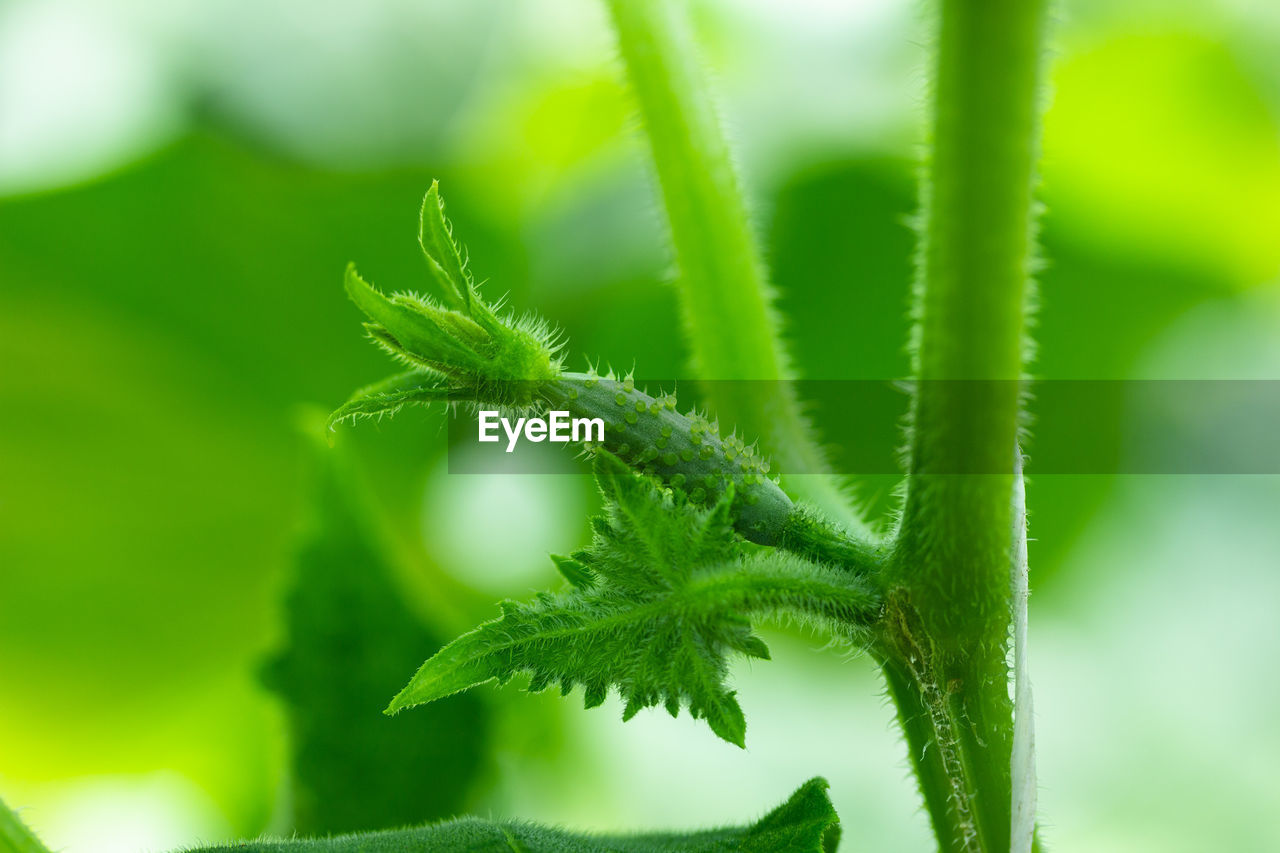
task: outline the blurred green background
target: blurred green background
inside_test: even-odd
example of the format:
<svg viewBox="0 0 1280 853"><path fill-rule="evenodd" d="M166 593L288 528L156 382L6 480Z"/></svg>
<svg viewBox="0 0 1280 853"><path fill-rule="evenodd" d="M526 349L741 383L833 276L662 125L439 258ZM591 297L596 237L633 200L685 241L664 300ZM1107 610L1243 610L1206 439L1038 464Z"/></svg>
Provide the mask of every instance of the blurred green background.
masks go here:
<svg viewBox="0 0 1280 853"><path fill-rule="evenodd" d="M400 766L395 785L422 793L422 817L462 810L597 828L715 825L754 817L811 775L827 775L850 849L924 851L931 841L875 671L786 632L770 634L776 660L734 672L751 731L743 754L690 721L652 710L624 726L616 702L586 713L578 701L486 688L436 714L375 715L433 645L496 613L493 602L557 583L547 553L583 543L594 495L585 477L448 475L443 413L420 410L343 432L331 457L314 451L308 423L389 366L365 340L339 280L349 259L387 289L419 287L424 271L414 243L417 205L434 177L487 287L565 328L574 357L589 355L651 376L688 378L656 193L601 10L593 0L398 0L326 5L286 0L11 0L0 8L0 794L56 848L76 853L146 850L294 829L309 806L288 782L302 742L285 738L290 712L266 682L299 699L367 707L371 752L431 736L450 750ZM1032 642L1045 837L1055 849L1101 851L1279 850L1280 678L1280 478L1261 476L1042 476L1032 480ZM1246 0L1064 0L1058 7L1044 150L1044 254L1035 374L1052 379L1280 378L1280 6ZM691 5L738 155L801 375L825 380L904 376L915 176L929 34L916 2L708 0ZM307 691L306 667L279 651L312 624L294 581L318 571L346 597L332 554L349 554L379 589L332 616L356 637L386 595L405 607L356 662L365 682ZM861 485L870 507L891 508L892 481L882 477ZM1122 408L1097 413L1100 434L1134 434Z"/></svg>

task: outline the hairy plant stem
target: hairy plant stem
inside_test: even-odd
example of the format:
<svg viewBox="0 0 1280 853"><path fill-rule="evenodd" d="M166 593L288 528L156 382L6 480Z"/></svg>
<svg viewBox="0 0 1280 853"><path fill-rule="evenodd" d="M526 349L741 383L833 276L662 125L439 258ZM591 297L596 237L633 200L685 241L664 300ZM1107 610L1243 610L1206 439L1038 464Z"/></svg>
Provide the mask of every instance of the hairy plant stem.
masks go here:
<svg viewBox="0 0 1280 853"><path fill-rule="evenodd" d="M49 849L35 835L1 799L0 801L0 853L49 853Z"/></svg>
<svg viewBox="0 0 1280 853"><path fill-rule="evenodd" d="M868 538L868 530L828 471L788 380L793 378L780 337L765 269L753 235L725 136L683 15L667 0L607 0L630 81L641 111L663 195L679 270L679 295L694 362L714 415L759 439L782 471L805 473L785 478L790 489L818 506L861 538Z"/></svg>
<svg viewBox="0 0 1280 853"><path fill-rule="evenodd" d="M931 157L923 185L923 221L914 394L907 498L894 556L886 570L887 614L880 651L937 836L944 851L1005 851L1010 850L1012 705L1008 693L1007 645L1010 626L1011 503L1025 341L1025 320L1033 244L1032 194L1038 135L1038 91L1046 4L1041 0L942 0L934 80Z"/></svg>

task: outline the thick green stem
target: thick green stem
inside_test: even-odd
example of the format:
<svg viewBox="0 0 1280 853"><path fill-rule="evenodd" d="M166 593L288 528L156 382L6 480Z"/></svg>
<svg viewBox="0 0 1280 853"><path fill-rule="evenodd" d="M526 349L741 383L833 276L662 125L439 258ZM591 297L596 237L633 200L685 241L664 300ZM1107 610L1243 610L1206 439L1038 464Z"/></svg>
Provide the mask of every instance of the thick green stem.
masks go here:
<svg viewBox="0 0 1280 853"><path fill-rule="evenodd" d="M895 705L909 750L909 758L934 826L940 853L964 853L965 849L961 840L964 836L964 825L952 808L953 779L938 743L934 719L921 692L922 685L905 662L894 656L877 655L888 692Z"/></svg>
<svg viewBox="0 0 1280 853"><path fill-rule="evenodd" d="M788 380L793 379L782 344L765 268L751 230L729 148L683 15L667 0L608 0L622 55L644 121L664 199L680 274L679 289L685 326L700 379L706 381L707 400L719 419L759 438L792 489L812 501L856 533L865 537L867 528L829 475Z"/></svg>
<svg viewBox="0 0 1280 853"><path fill-rule="evenodd" d="M1010 617L1011 502L1024 353L1028 285L1033 255L1032 193L1038 136L1038 96L1045 13L1044 0L942 0L934 89L931 157L925 178L916 358L918 384L913 404L908 493L894 560L888 571L894 617L887 621L887 651L910 686L892 684L902 717L918 721L905 729L913 755L936 749L945 761L947 791L930 790L938 781L921 773L927 803L944 850L1005 851L1010 847L1010 759L1012 724L1006 656Z"/></svg>

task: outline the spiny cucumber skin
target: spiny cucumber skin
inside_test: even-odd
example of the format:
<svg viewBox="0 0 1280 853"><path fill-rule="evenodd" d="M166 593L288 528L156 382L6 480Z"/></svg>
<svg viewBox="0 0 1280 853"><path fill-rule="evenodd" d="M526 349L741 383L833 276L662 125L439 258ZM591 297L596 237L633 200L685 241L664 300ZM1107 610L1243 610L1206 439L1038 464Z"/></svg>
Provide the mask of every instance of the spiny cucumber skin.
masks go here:
<svg viewBox="0 0 1280 853"><path fill-rule="evenodd" d="M879 572L889 555L888 550L885 546L862 541L841 530L802 506L797 506L786 521L777 543L778 547L807 558L831 564L862 574Z"/></svg>
<svg viewBox="0 0 1280 853"><path fill-rule="evenodd" d="M735 529L745 538L760 545L778 545L797 507L768 474L769 464L759 453L736 437L721 438L715 425L697 415L685 415L678 412L673 394L656 398L634 387L632 380L599 377L592 374L566 373L540 390L545 401L554 409L568 411L573 417L600 418L605 424L603 447L633 468L657 477L662 483L688 496L692 502L710 506L723 494L729 482L733 482Z"/></svg>

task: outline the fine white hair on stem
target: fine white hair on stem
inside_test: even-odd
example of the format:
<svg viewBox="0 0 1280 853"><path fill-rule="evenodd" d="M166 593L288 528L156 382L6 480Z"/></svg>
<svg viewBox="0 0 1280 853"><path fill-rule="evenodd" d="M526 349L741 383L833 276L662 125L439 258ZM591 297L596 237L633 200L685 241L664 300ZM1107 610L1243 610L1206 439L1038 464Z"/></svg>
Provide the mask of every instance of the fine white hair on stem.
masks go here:
<svg viewBox="0 0 1280 853"><path fill-rule="evenodd" d="M1014 662L1014 732L1011 759L1012 800L1010 853L1031 853L1034 838L1037 791L1035 760L1034 711L1028 663L1027 638L1029 588L1025 487L1022 472L1022 454L1019 447L1015 452L1015 461L1011 516L1012 526L1011 570Z"/></svg>

